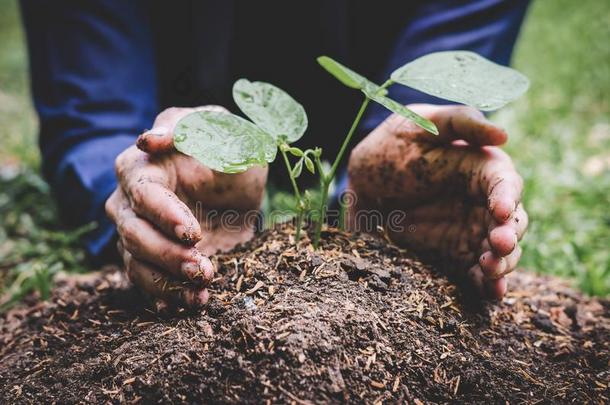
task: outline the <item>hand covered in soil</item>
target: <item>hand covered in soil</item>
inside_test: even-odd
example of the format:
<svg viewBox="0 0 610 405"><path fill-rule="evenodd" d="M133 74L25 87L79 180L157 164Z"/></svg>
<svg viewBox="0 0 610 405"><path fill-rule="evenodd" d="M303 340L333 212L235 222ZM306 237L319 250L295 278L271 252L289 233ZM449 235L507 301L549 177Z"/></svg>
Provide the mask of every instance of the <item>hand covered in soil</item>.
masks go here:
<svg viewBox="0 0 610 405"><path fill-rule="evenodd" d="M134 284L156 299L159 306L173 305L198 306L208 302L208 293L205 287L213 278L215 268L207 256L234 246L249 239L253 234L253 226L247 222L247 215L255 214L261 204L268 168L256 167L240 174L222 174L205 167L192 158L175 151L173 145L173 129L180 118L198 109L225 109L215 107L187 108L171 108L164 111L156 118L153 128L140 136L136 146L130 147L117 157L115 165L119 185L106 202L107 214L116 225L119 236L118 248L123 258L126 274Z"/></svg>
<svg viewBox="0 0 610 405"><path fill-rule="evenodd" d="M527 228L528 218L521 203L522 180L516 171L509 156L498 147L506 142L508 134L491 123L477 110L463 106L410 105L411 109L434 122L441 133L435 137L397 115L392 115L364 139L352 152L349 164L350 187L356 193L357 202L351 210L349 220L350 226L362 226L366 216L357 214L363 210L379 210L385 218L384 226L389 236L397 244L410 247L423 254L443 259L452 269L465 271L481 294L500 299L506 292L505 275L514 270L522 254L518 243Z"/></svg>

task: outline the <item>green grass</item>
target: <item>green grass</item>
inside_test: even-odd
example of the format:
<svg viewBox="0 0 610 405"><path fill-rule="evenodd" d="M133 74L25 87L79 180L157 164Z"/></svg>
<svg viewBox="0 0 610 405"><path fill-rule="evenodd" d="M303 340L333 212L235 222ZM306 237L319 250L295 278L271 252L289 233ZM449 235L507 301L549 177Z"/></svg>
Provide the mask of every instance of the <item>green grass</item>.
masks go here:
<svg viewBox="0 0 610 405"><path fill-rule="evenodd" d="M16 0L2 1L2 6L0 14L0 162L17 159L24 164L33 167L37 167L39 162L36 133L36 119L29 98L29 87L27 73L27 53L25 47L24 35L20 26L20 20Z"/></svg>
<svg viewBox="0 0 610 405"><path fill-rule="evenodd" d="M533 3L516 51L514 66L531 77L532 85L526 98L493 117L510 131L510 140L507 148L525 179L525 204L532 220L525 242L522 266L537 272L556 274L575 279L582 290L590 294L607 295L610 291L610 47L610 5L607 1L585 0L576 3L569 0L540 0Z"/></svg>
<svg viewBox="0 0 610 405"><path fill-rule="evenodd" d="M531 224L524 246L523 267L536 272L555 274L573 279L582 290L590 294L605 295L610 293L610 66L610 4L605 0L538 0L533 3L516 50L515 66L531 78L532 86L525 98L491 117L508 129L511 136L507 148L525 179L525 204L530 214ZM0 172L0 295L0 305L33 289L46 294L53 273L66 270L82 270L82 251L74 247L80 233L62 231L56 218L56 211L50 202L49 190L36 174L39 158L36 146L36 121L29 101L26 56L16 1L4 1L0 21L0 166L5 166ZM281 197L272 197L271 204L282 206Z"/></svg>

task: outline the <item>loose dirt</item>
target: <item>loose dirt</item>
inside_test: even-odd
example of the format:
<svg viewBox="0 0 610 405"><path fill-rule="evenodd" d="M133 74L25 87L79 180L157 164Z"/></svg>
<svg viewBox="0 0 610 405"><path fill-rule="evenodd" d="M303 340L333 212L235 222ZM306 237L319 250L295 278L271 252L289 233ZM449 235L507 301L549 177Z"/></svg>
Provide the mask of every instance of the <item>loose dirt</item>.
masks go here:
<svg viewBox="0 0 610 405"><path fill-rule="evenodd" d="M136 290L128 286L119 272L113 269L60 282L49 302L32 303L13 310L0 318L0 401L7 403L108 403L128 402L151 403L317 403L321 402L412 403L430 402L527 403L608 403L610 396L610 302L583 297L557 279L520 272L509 278L509 293L501 303L482 302L406 252L379 238L326 231L322 250L314 252L305 240L298 250L288 241L291 228L277 228L228 254L216 256L219 273L211 288L212 300L204 311L158 314Z"/></svg>

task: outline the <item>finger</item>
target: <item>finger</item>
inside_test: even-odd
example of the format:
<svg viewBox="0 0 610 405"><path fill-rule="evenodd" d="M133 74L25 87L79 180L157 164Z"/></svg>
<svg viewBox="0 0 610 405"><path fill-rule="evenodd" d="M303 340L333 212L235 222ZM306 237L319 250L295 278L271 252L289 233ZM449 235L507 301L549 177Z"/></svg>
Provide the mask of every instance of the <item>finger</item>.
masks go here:
<svg viewBox="0 0 610 405"><path fill-rule="evenodd" d="M137 169L135 173L129 178L138 180L127 180L125 189L135 213L148 220L163 231L166 235L176 238L186 244L192 245L201 239L201 226L187 205L178 198L166 185L144 175L146 169Z"/></svg>
<svg viewBox="0 0 610 405"><path fill-rule="evenodd" d="M148 222L136 216L133 211L127 210L118 226L118 231L125 249L138 259L156 265L179 279L188 280L200 285L208 284L212 280L214 273L214 267L210 260L195 248L189 248L168 239Z"/></svg>
<svg viewBox="0 0 610 405"><path fill-rule="evenodd" d="M497 174L494 179L488 186L488 209L496 221L506 221L513 214L520 202L522 190L522 179L514 172L506 172L503 174Z"/></svg>
<svg viewBox="0 0 610 405"><path fill-rule="evenodd" d="M517 264L520 259L522 252L521 246L517 246L508 256L499 256L491 251L487 251L482 254L479 259L479 264L485 277L489 279L498 279L511 272L515 269Z"/></svg>
<svg viewBox="0 0 610 405"><path fill-rule="evenodd" d="M136 144L139 149L150 154L162 154L173 150L173 135L174 129L179 120L191 113L197 111L212 111L227 112L227 110L220 106L204 106L195 108L179 108L175 107L169 108L160 113L154 121L153 128L145 132L138 137Z"/></svg>
<svg viewBox="0 0 610 405"><path fill-rule="evenodd" d="M487 232L489 237L496 228L504 228L500 231L497 231L503 236L511 230L515 235L517 241L522 239L528 227L528 216L520 202L517 207L508 220L503 222L499 222L494 219L489 219L489 224ZM492 250L491 245L488 245L488 248L483 250ZM489 213L487 215L491 217Z"/></svg>
<svg viewBox="0 0 610 405"><path fill-rule="evenodd" d="M501 256L498 256L491 251L487 251L479 257L479 264L483 272L484 277L491 279L496 279L500 277L506 271L507 267L507 263L505 257Z"/></svg>
<svg viewBox="0 0 610 405"><path fill-rule="evenodd" d="M162 314L164 314L168 313L170 307L169 307L168 303L163 300L160 299L156 299L154 302L156 312Z"/></svg>
<svg viewBox="0 0 610 405"><path fill-rule="evenodd" d="M492 299L499 300L503 298L507 291L507 281L505 277L502 277L497 279L484 279L484 285L485 293L487 297Z"/></svg>
<svg viewBox="0 0 610 405"><path fill-rule="evenodd" d="M521 258L522 254L522 248L518 245L509 255L505 257L507 264L506 271L502 274L504 275L508 274L515 270Z"/></svg>
<svg viewBox="0 0 610 405"><path fill-rule="evenodd" d="M113 223L117 224L120 211L128 206L128 201L121 189L117 188L105 202L105 210L106 214Z"/></svg>
<svg viewBox="0 0 610 405"><path fill-rule="evenodd" d="M483 163L470 162L466 160L460 165L460 172L470 177L469 193L475 197L479 196L487 199L487 208L494 219L499 222L504 222L508 220L516 209L520 201L523 188L523 181L519 175L515 170L510 158L501 151L497 149L487 149L483 152L487 155Z"/></svg>
<svg viewBox="0 0 610 405"><path fill-rule="evenodd" d="M207 289L192 288L184 283L174 280L147 264L135 258L126 250L118 246L122 253L125 268L127 276L131 282L143 291L153 297L174 305L190 307L199 307L207 303L209 296Z"/></svg>
<svg viewBox="0 0 610 405"><path fill-rule="evenodd" d="M488 250L492 250L502 256L511 252L519 240L521 240L527 229L528 223L528 216L524 209L522 204L519 204L515 210L511 215L508 221L504 222L499 222L495 220L492 220L488 228L488 245L483 251ZM514 237L510 235L514 233Z"/></svg>
<svg viewBox="0 0 610 405"><path fill-rule="evenodd" d="M528 214L520 202L517 207L510 220L510 224L514 227L518 240L522 239L527 229L529 222Z"/></svg>
<svg viewBox="0 0 610 405"><path fill-rule="evenodd" d="M441 106L421 104L413 104L408 107L414 111L432 121L437 127L439 131L439 136L429 136L429 140L433 142L446 143L450 143L457 140L464 140L472 145L501 145L505 143L507 139L507 135L505 131L488 120L483 113L476 109L471 107L458 105L448 106Z"/></svg>
<svg viewBox="0 0 610 405"><path fill-rule="evenodd" d="M482 296L485 294L485 290L484 279L483 273L479 265L474 265L467 271L467 275L470 280L472 284L476 289L478 293Z"/></svg>
<svg viewBox="0 0 610 405"><path fill-rule="evenodd" d="M513 227L509 223L496 227L491 230L488 235L488 240L492 251L499 257L506 256L514 250L518 242L518 237Z"/></svg>

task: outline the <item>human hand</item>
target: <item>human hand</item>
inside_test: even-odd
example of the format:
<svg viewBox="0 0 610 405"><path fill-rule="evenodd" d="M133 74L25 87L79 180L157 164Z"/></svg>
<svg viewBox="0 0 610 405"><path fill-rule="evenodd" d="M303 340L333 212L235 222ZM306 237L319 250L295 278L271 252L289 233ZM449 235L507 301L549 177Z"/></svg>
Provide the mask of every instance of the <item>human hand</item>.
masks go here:
<svg viewBox="0 0 610 405"><path fill-rule="evenodd" d="M253 228L246 220L246 214L259 209L261 203L267 176L267 168L255 167L241 174L225 174L213 171L192 158L175 151L173 145L173 129L180 118L196 110L225 110L221 107L210 106L198 108L170 108L158 115L152 129L139 136L136 146L129 147L116 158L115 167L119 184L106 203L106 212L117 227L119 237L118 248L123 258L126 274L135 285L156 299L159 306L174 305L196 307L208 302L207 286L213 277L214 267L208 256L218 251L230 249L239 243L247 241L253 234ZM230 227L224 227L220 220L230 209ZM207 215L213 212L219 215Z"/></svg>
<svg viewBox="0 0 610 405"><path fill-rule="evenodd" d="M518 243L527 228L528 218L521 203L522 180L516 171L509 156L496 146L506 143L508 134L485 119L482 113L469 107L456 106L410 105L411 109L437 124L440 135L433 136L398 115L392 115L364 139L352 152L349 164L350 187L357 194L357 204L352 209L352 227L357 225L353 220L359 210L378 210L387 218L393 209L403 213L398 222L386 227L389 236L397 244L410 247L419 252L444 258L452 267L464 270L483 295L501 299L507 288L505 275L514 270L521 256L521 249Z"/></svg>

